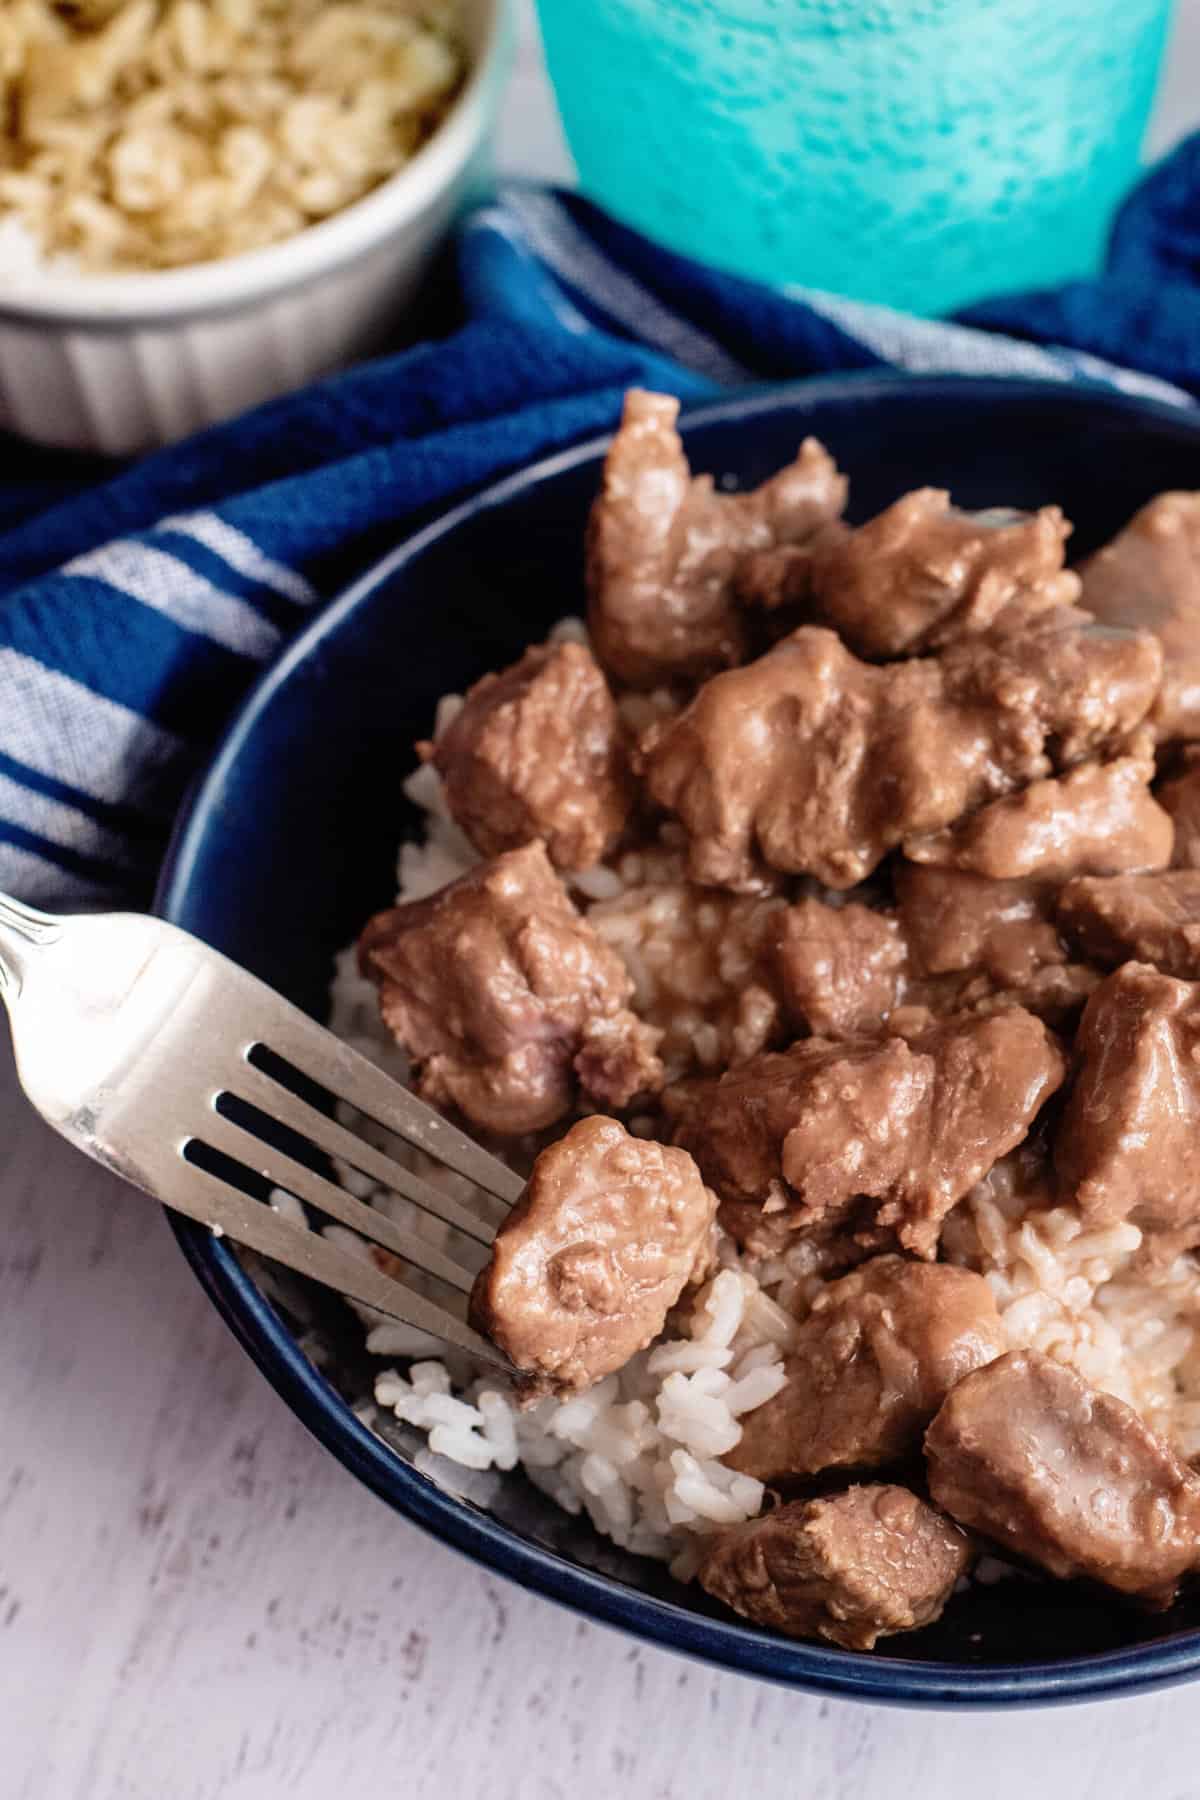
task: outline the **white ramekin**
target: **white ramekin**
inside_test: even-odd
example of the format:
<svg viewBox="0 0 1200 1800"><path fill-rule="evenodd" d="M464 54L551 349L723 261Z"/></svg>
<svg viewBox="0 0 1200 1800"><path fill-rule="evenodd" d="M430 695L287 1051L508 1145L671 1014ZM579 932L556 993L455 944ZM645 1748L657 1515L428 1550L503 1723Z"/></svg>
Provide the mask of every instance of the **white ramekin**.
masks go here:
<svg viewBox="0 0 1200 1800"><path fill-rule="evenodd" d="M0 273L0 428L58 447L128 454L167 443L336 369L381 345L393 331L449 224L480 179L509 57L509 0L465 0L471 71L462 93L435 134L404 169L361 201L283 243L237 257L178 270L114 276L32 275L6 286Z"/></svg>

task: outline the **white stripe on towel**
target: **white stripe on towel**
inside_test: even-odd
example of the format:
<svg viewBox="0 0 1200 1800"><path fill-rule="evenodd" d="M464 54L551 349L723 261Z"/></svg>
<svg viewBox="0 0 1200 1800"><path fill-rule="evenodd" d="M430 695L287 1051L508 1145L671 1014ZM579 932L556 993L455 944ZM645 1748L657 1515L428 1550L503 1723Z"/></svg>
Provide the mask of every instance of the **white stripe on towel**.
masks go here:
<svg viewBox="0 0 1200 1800"><path fill-rule="evenodd" d="M750 382L751 372L727 353L715 339L669 309L656 295L614 264L576 228L563 207L551 197L515 187L503 190L502 202L513 212L532 249L545 263L637 335L692 370L728 386Z"/></svg>
<svg viewBox="0 0 1200 1800"><path fill-rule="evenodd" d="M138 804L143 797L152 796L168 766L188 753L183 740L149 722L129 708L97 694L79 682L12 649L0 648L0 749L32 769L104 802Z"/></svg>
<svg viewBox="0 0 1200 1800"><path fill-rule="evenodd" d="M120 890L63 869L53 862L22 846L0 841L0 889L30 904L73 909L111 907L120 903Z"/></svg>
<svg viewBox="0 0 1200 1800"><path fill-rule="evenodd" d="M107 862L118 868L137 868L136 859L131 857L127 843L123 837L67 803L48 796L0 772L0 819L20 827L48 842L100 862Z"/></svg>
<svg viewBox="0 0 1200 1800"><path fill-rule="evenodd" d="M279 630L243 600L225 594L179 558L132 540L117 540L79 557L62 567L63 576L95 579L164 615L184 629L205 636L233 652L261 661L273 654L282 639Z"/></svg>
<svg viewBox="0 0 1200 1800"><path fill-rule="evenodd" d="M191 537L240 573L302 606L312 605L318 593L302 576L264 553L248 535L210 511L170 516L162 520L155 529Z"/></svg>
<svg viewBox="0 0 1200 1800"><path fill-rule="evenodd" d="M790 284L784 290L889 363L912 372L979 375L1024 376L1068 382L1081 376L1104 380L1122 389L1178 404L1194 404L1187 392L1159 379L1128 370L1069 349L1032 344L1000 334L947 322L921 319L883 306L849 299Z"/></svg>

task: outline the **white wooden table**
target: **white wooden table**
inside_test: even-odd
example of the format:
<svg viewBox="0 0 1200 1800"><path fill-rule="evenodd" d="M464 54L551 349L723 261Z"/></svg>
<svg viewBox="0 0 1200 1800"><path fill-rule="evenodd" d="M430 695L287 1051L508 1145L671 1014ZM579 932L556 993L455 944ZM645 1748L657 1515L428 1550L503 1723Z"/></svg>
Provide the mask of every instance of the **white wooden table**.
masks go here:
<svg viewBox="0 0 1200 1800"><path fill-rule="evenodd" d="M688 1663L587 1624L478 1570L407 1525L347 1477L291 1417L218 1321L153 1209L68 1152L23 1106L4 1050L0 1067L0 1800L389 1800L393 1799L587 1800L612 1791L642 1800L950 1800L1062 1795L1071 1800L1193 1800L1200 1790L1196 1689L1066 1712L963 1717L885 1712L801 1697ZM505 124L502 152L508 167L556 172L567 166L531 48L525 52ZM1185 0L1180 42L1155 136L1164 144L1199 115L1200 0Z"/></svg>

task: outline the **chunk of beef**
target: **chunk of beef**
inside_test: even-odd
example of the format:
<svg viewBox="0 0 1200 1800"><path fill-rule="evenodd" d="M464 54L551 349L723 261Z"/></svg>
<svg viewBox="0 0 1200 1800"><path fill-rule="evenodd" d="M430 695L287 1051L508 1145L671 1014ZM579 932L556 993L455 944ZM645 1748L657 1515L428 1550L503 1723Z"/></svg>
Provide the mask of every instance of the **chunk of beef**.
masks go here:
<svg viewBox="0 0 1200 1800"><path fill-rule="evenodd" d="M899 657L942 647L956 639L986 630L1008 608L1017 603L1027 615L1075 602L1079 592L1079 577L1063 568L1065 541L1071 529L1058 507L1048 506L1032 514L999 507L973 513L953 507L946 491L927 488L910 492L857 531L829 530L814 541L810 553L781 551L773 565L764 561L757 569L764 604L770 607L806 601L811 620L833 627L855 653L867 658Z"/></svg>
<svg viewBox="0 0 1200 1800"><path fill-rule="evenodd" d="M1200 869L1178 869L1150 875L1120 875L1109 878L1080 878L1065 885L1059 900L1060 927L1091 961L1110 968L1127 961L1152 964L1166 974L1200 980Z"/></svg>
<svg viewBox="0 0 1200 1800"><path fill-rule="evenodd" d="M555 866L578 871L593 865L620 838L633 802L633 785L616 708L602 673L589 650L578 642L530 647L520 661L502 673L486 675L469 692L460 711L433 744L419 747L442 775L448 808L477 849L489 857L541 837Z"/></svg>
<svg viewBox="0 0 1200 1800"><path fill-rule="evenodd" d="M1126 1218L1146 1230L1170 1232L1182 1240L1200 1241L1200 1160L1196 1151L1200 1112L1200 988L1138 963L1127 963L1105 979L1087 1002L1075 1044L1078 1072L1056 1136L1055 1159L1062 1199L1077 1204L1088 1221L1105 1225Z"/></svg>
<svg viewBox="0 0 1200 1800"><path fill-rule="evenodd" d="M1160 786L1157 792L1158 801L1172 818L1175 830L1172 866L1179 868L1200 868L1200 749L1193 748L1184 752L1180 770Z"/></svg>
<svg viewBox="0 0 1200 1800"><path fill-rule="evenodd" d="M472 1324L492 1338L522 1374L526 1395L579 1392L618 1368L660 1334L668 1312L690 1281L703 1279L711 1263L715 1196L705 1188L693 1159L681 1150L631 1137L615 1119L595 1116L582 1120L538 1155L526 1190L497 1235L489 1262L476 1281L469 1306Z"/></svg>
<svg viewBox="0 0 1200 1800"><path fill-rule="evenodd" d="M1169 1605L1179 1579L1200 1561L1200 1478L1123 1402L1087 1386L1078 1375L1040 1352L1019 1349L966 1376L951 1392L925 1436L930 1490L934 1500L961 1524L1060 1578L1086 1577L1157 1606Z"/></svg>
<svg viewBox="0 0 1200 1800"><path fill-rule="evenodd" d="M776 974L787 1009L794 1023L818 1036L841 1039L877 1031L902 994L907 951L896 917L854 902L837 908L810 897L777 914Z"/></svg>
<svg viewBox="0 0 1200 1800"><path fill-rule="evenodd" d="M620 960L577 913L539 842L481 865L425 900L399 906L374 917L360 938L360 965L379 985L383 1021L415 1060L418 1090L435 1104L452 1105L485 1131L515 1135L548 1127L566 1115L577 1097L577 1062L587 1098L612 1106L626 1106L640 1089L661 1084L655 1034L625 1009L633 986ZM604 1067L599 1066L595 1053L598 1021L606 1026ZM619 1061L622 1075L636 1069L638 1087L609 1079Z"/></svg>
<svg viewBox="0 0 1200 1800"><path fill-rule="evenodd" d="M1030 982L1041 968L1066 961L1054 922L1055 886L1026 879L998 881L960 869L899 862L896 867L894 881L900 924L916 969L927 977L976 970L986 973L1000 988L1019 989Z"/></svg>
<svg viewBox="0 0 1200 1800"><path fill-rule="evenodd" d="M1023 880L996 881L961 870L900 862L894 880L902 930L909 947L910 969L901 1006L891 1014L888 1028L908 1037L922 1030L921 1018L931 1022L956 1012L987 1013L1018 1004L1056 1029L1071 1027L1100 976L1086 964L1070 962L1053 921L1057 888L1052 884Z"/></svg>
<svg viewBox="0 0 1200 1800"><path fill-rule="evenodd" d="M877 1247L898 1242L916 1255L933 1257L944 1214L1026 1133L1039 1108L1063 1081L1064 1065L1056 1044L1040 1021L1015 1006L989 1017L954 1017L923 1032L911 1044L899 1038L835 1045L823 1040L805 1040L782 1054L765 1053L697 1092L677 1124L676 1139L693 1153L705 1177L724 1201L755 1203L765 1215L781 1215L796 1231L835 1231L851 1221L860 1242Z"/></svg>
<svg viewBox="0 0 1200 1800"><path fill-rule="evenodd" d="M918 1452L923 1432L957 1380L1004 1352L1008 1343L990 1288L981 1275L945 1264L916 1263L886 1254L821 1289L785 1360L787 1386L744 1417L742 1440L725 1458L728 1464L769 1484L834 1468L875 1469Z"/></svg>
<svg viewBox="0 0 1200 1800"><path fill-rule="evenodd" d="M904 843L905 853L912 861L965 870L995 880L1065 881L1076 875L1104 875L1165 868L1172 858L1174 822L1150 792L1154 762L1148 739L1143 749L1105 763L1085 763L1065 775L1035 782L1017 794L993 801L946 830Z"/></svg>
<svg viewBox="0 0 1200 1800"><path fill-rule="evenodd" d="M828 630L802 626L755 663L712 678L684 711L645 732L637 756L653 800L676 814L689 835L689 873L699 882L753 893L763 886L762 864L790 873L810 873L836 889L861 881L899 842L938 831L979 805L1124 741L1154 700L1162 656L1155 639L1094 630L1069 609L1058 608L1017 633L1000 629L953 646L939 658L915 659L885 669L857 661Z"/></svg>
<svg viewBox="0 0 1200 1800"><path fill-rule="evenodd" d="M1119 627L1134 626L1151 628L1162 641L1166 657L1161 693L1150 717L1160 741L1200 737L1200 493L1168 492L1143 507L1113 541L1079 566L1083 585L1081 604L1103 624Z"/></svg>
<svg viewBox="0 0 1200 1800"><path fill-rule="evenodd" d="M631 887L613 900L597 902L589 909L588 922L625 961L635 985L633 1005L639 1016L663 1034L659 1051L672 1080L698 1071L716 1071L745 1060L775 1041L782 1032L782 1016L772 959L773 939L785 902L777 898L737 897L679 882Z"/></svg>
<svg viewBox="0 0 1200 1800"><path fill-rule="evenodd" d="M739 561L753 551L807 537L820 523L841 514L847 485L829 456L813 438L805 440L794 462L750 494L719 494L709 476L693 477L675 426L679 403L671 397L633 390L626 397L623 421L606 458L602 487L589 520L587 549L588 615L593 641L602 663L622 681L639 686L704 675L738 661L744 652L744 630L732 591Z"/></svg>
<svg viewBox="0 0 1200 1800"><path fill-rule="evenodd" d="M919 1628L937 1619L971 1559L968 1541L955 1525L902 1486L873 1484L825 1498L791 1503L714 1537L697 1574L708 1594L754 1623L796 1637L821 1637L850 1649L870 1650L880 1637Z"/></svg>

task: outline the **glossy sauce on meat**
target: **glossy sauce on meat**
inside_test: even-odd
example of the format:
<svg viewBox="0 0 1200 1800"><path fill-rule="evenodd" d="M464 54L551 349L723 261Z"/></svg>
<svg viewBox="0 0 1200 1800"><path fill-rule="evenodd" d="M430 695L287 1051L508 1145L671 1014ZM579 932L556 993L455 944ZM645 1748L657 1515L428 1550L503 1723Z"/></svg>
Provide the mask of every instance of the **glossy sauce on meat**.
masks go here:
<svg viewBox="0 0 1200 1800"><path fill-rule="evenodd" d="M750 494L718 493L710 476L693 477L675 426L679 403L670 397L633 390L627 395L622 423L606 459L602 487L590 517L587 546L588 622L599 659L618 679L639 687L679 678L694 679L741 660L747 639L733 591L739 562L751 553L808 536L819 524L840 514L845 502L846 482L816 439L805 440L794 462Z"/></svg>
<svg viewBox="0 0 1200 1800"><path fill-rule="evenodd" d="M1086 1577L1157 1606L1169 1605L1180 1577L1200 1563L1200 1478L1123 1402L1088 1387L1077 1374L1036 1351L1012 1352L969 1376L953 1389L927 1432L925 1443L930 1491L935 1502L962 1525L1059 1578Z"/></svg>
<svg viewBox="0 0 1200 1800"><path fill-rule="evenodd" d="M1075 1045L1078 1066L1073 1088L1056 1135L1055 1156L1062 1199L1078 1206L1087 1220L1105 1224L1127 1218L1147 1230L1169 1232L1179 1241L1200 1241L1200 1157L1196 1154L1200 1124L1200 988L1137 963L1126 963L1100 984L1086 1006Z"/></svg>
<svg viewBox="0 0 1200 1800"><path fill-rule="evenodd" d="M879 1484L854 1488L829 1498L795 1502L716 1536L697 1574L707 1592L754 1623L796 1637L821 1637L851 1649L870 1650L880 1637L919 1628L937 1618L970 1560L968 1540L954 1524L902 1486Z"/></svg>
<svg viewBox="0 0 1200 1800"><path fill-rule="evenodd" d="M882 911L853 903L835 908L811 897L779 912L775 942L775 972L785 1006L795 1026L820 1037L851 1038L879 1029L903 993L908 952L897 920Z"/></svg>
<svg viewBox="0 0 1200 1800"><path fill-rule="evenodd" d="M1097 631L1071 610L1058 608L1017 632L1000 628L952 646L939 658L916 658L884 669L858 661L829 630L802 626L756 662L712 678L683 712L646 732L635 759L653 799L678 817L689 838L689 873L699 882L752 893L763 887L763 868L812 875L834 888L846 888L870 875L888 851L907 840L940 831L976 807L1126 739L1154 701L1161 673L1161 650L1153 637Z"/></svg>
<svg viewBox="0 0 1200 1800"><path fill-rule="evenodd" d="M972 513L955 508L945 490L923 488L907 494L857 531L827 534L815 547L808 583L814 617L836 629L851 649L866 658L910 656L985 630L1014 602L1031 614L1056 606L1071 605L1079 595L1079 578L1063 568L1065 541L1071 529L1057 506L1031 514L1000 507Z"/></svg>
<svg viewBox="0 0 1200 1800"><path fill-rule="evenodd" d="M1017 794L989 803L944 832L905 841L905 856L916 862L956 868L996 880L1065 881L1076 875L1102 875L1167 868L1175 843L1173 820L1150 792L1155 763L1148 741L1134 754L1105 763L1087 763L1062 776L1034 782Z"/></svg>
<svg viewBox="0 0 1200 1800"><path fill-rule="evenodd" d="M1191 979L1200 978L1200 869L1174 869L1157 874L1115 876L1108 879L1077 879L1064 886L1057 905L1060 928L1089 960L1106 969L1130 961L1152 964L1163 973Z"/></svg>
<svg viewBox="0 0 1200 1800"><path fill-rule="evenodd" d="M623 1105L663 1080L656 1035L626 1008L634 986L619 960L574 908L539 842L486 862L428 898L379 913L363 931L359 949L361 967L378 983L383 1020L415 1060L418 1090L433 1103L455 1106L472 1123L488 1131L513 1136L545 1128L563 1118L575 1100L579 1081L598 1102Z"/></svg>
<svg viewBox="0 0 1200 1800"><path fill-rule="evenodd" d="M1027 1131L1040 1107L1064 1079L1064 1059L1041 1021L1014 1007L990 1017L951 1019L924 1031L910 1044L897 1037L840 1044L813 1039L751 1061L695 1093L677 1128L677 1141L688 1147L722 1200L750 1203L799 1232L855 1220L855 1236L871 1247L899 1244L922 1257L934 1256L943 1216Z"/></svg>
<svg viewBox="0 0 1200 1800"><path fill-rule="evenodd" d="M588 648L576 643L531 647L518 663L499 675L487 675L469 691L459 712L434 743L421 748L439 771L450 812L481 854L491 856L541 838L554 865L567 870L586 870L616 843L626 824L633 801L633 788L617 711L604 677Z"/></svg>
<svg viewBox="0 0 1200 1800"><path fill-rule="evenodd" d="M990 1288L981 1275L945 1264L924 1264L885 1254L820 1290L785 1359L787 1385L744 1418L742 1440L725 1459L730 1465L769 1484L834 1468L875 1469L918 1452L924 1430L956 1381L1001 1354L1008 1344Z"/></svg>
<svg viewBox="0 0 1200 1800"><path fill-rule="evenodd" d="M1164 493L1142 508L1112 542L1081 564L1082 596L1080 604L1103 623L1118 627L1134 626L1155 631L1164 646L1165 660L1162 690L1151 717L1160 740L1200 737L1200 493Z"/></svg>
<svg viewBox="0 0 1200 1800"><path fill-rule="evenodd" d="M631 1137L615 1119L590 1116L539 1154L524 1194L498 1233L489 1263L477 1280L471 1299L471 1321L499 1345L522 1374L526 1396L583 1390L622 1365L661 1332L668 1311L689 1281L704 1279L712 1259L712 1226L717 1204L686 1152Z"/></svg>

